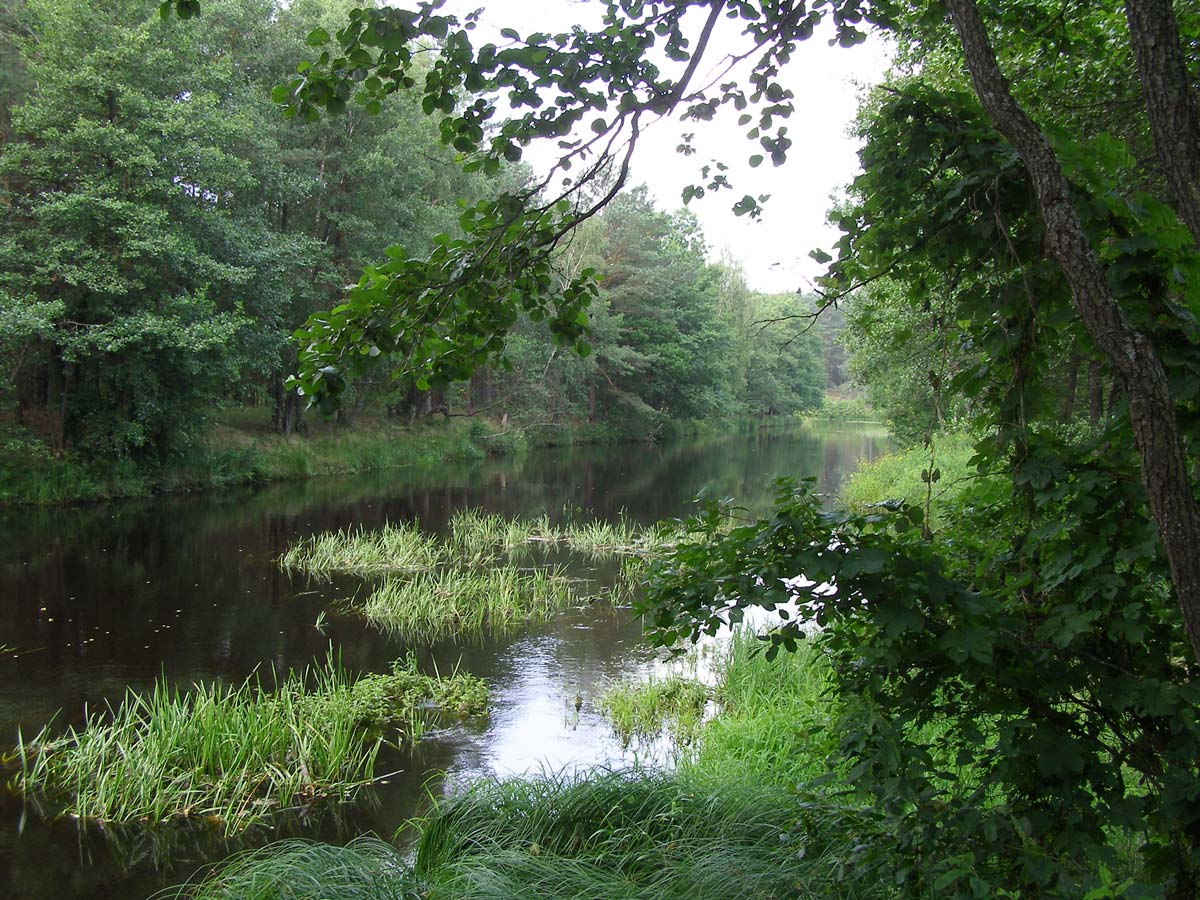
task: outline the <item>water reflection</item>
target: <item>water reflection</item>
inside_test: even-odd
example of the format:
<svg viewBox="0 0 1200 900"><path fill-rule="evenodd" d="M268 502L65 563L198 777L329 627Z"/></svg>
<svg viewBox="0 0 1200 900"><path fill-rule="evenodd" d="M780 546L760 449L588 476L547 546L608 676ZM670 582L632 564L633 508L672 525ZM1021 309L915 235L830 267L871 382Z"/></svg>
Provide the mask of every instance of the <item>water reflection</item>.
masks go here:
<svg viewBox="0 0 1200 900"><path fill-rule="evenodd" d="M758 512L769 506L774 475L815 476L822 490L832 491L860 457L872 458L885 444L879 431L796 428L708 438L660 447L569 448L421 473L390 473L282 484L197 497L115 503L65 510L9 510L0 514L0 643L16 646L23 656L0 658L0 745L10 745L18 728L35 732L60 708L59 722L81 723L84 710L150 685L159 675L183 684L210 678L242 679L260 666L285 671L324 659L332 642L350 670L379 671L412 650L425 669L462 667L489 680L495 711L485 724L456 724L436 731L413 751L388 750L380 758L381 771L399 771L353 808L286 825L284 831L332 839L369 830L387 836L444 784L456 784L486 774L597 764L624 759L621 746L591 702L605 684L648 667L651 657L639 641L639 624L602 603L569 611L547 626L473 644L450 641L415 647L373 628L341 603L364 588L359 579L340 577L327 582L281 572L274 561L292 541L319 531L350 526L370 528L389 520L418 519L425 528L441 529L456 508L479 507L506 515L629 517L642 523L687 514L693 496L730 497ZM77 828L70 821L48 822L16 798L0 792L0 896L32 898L136 898L183 877L205 861L223 857L232 849L224 840L190 827L154 833ZM572 573L605 581L616 567L576 559ZM327 627L313 627L323 611Z"/></svg>

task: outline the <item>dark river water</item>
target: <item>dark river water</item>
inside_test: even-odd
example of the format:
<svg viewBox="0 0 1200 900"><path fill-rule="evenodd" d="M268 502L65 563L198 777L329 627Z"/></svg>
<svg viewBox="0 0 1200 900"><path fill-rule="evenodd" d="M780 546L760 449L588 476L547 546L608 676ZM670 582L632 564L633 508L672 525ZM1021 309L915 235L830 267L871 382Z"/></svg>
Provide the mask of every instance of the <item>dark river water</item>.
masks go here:
<svg viewBox="0 0 1200 900"><path fill-rule="evenodd" d="M183 685L206 679L241 680L258 668L285 671L325 660L332 644L352 672L385 671L392 661L414 650L424 669L460 667L487 679L493 696L488 721L437 728L411 751L388 750L380 756L380 772L397 771L351 806L253 833L235 845L193 825L116 831L48 818L0 784L0 898L115 898L139 900L237 849L290 834L334 840L369 831L388 837L435 794L479 776L633 762L589 701L606 683L646 669L651 653L639 643L639 623L625 611L600 604L566 612L548 625L484 642L410 647L336 606L363 586L349 577L323 582L280 571L276 560L290 543L318 531L412 519L436 531L455 510L474 506L511 516L630 518L642 522L688 514L694 496L729 497L756 511L769 506L773 476L816 476L820 489L831 493L861 458L872 459L887 443L878 430L803 427L741 433L668 445L560 449L424 472L398 472L280 484L229 492L49 510L0 509L0 644L17 648L20 656L0 656L0 755L12 748L19 728L28 736L50 721L78 724L85 712L163 677ZM575 560L574 570L599 582L611 577L615 567ZM313 624L323 610L328 618L323 632Z"/></svg>

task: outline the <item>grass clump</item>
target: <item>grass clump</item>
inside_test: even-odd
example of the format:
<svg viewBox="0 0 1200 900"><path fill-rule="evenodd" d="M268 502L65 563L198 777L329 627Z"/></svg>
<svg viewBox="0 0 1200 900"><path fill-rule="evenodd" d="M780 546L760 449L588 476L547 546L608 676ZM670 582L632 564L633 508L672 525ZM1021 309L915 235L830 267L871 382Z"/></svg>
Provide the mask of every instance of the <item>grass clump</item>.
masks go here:
<svg viewBox="0 0 1200 900"><path fill-rule="evenodd" d="M868 900L887 895L873 885L844 875L841 847L830 841L830 811L802 805L787 790L734 777L711 783L676 773L599 772L578 776L542 776L479 782L465 794L440 802L426 818L414 825L420 831L412 863L377 841L358 841L344 848L290 842L240 857L187 895L196 900L298 900L315 897L380 900L413 897L441 900L752 900L806 896ZM847 836L861 845L857 833Z"/></svg>
<svg viewBox="0 0 1200 900"><path fill-rule="evenodd" d="M318 897L336 900L408 900L418 895L410 891L411 871L395 848L375 838L360 837L344 847L301 840L282 841L260 850L248 851L230 858L206 880L198 884L188 884L156 895L159 900L170 897L212 900L313 900Z"/></svg>
<svg viewBox="0 0 1200 900"><path fill-rule="evenodd" d="M832 728L839 711L828 691L832 677L817 638L799 644L795 652L781 653L773 660L766 659L764 644L749 630L739 629L734 635L719 666L719 679L715 694L720 712L702 725L693 753L682 763L687 769L712 776L728 771L737 771L765 782L794 785L829 773L828 760L836 748L837 737Z"/></svg>
<svg viewBox="0 0 1200 900"><path fill-rule="evenodd" d="M486 712L486 686L473 676L457 673L447 678L420 674L411 658L386 674L368 675L354 681L333 660L306 673L288 675L273 691L265 688L257 674L237 686L201 685L185 692L160 680L148 694L129 691L121 703L87 719L85 726L54 738L47 727L29 741L19 738L20 790L63 800L68 815L111 823L158 822L179 818L205 818L233 833L266 821L279 810L306 806L323 798L346 797L371 779L383 727L396 726L413 734L423 708L433 703L461 715Z"/></svg>
<svg viewBox="0 0 1200 900"><path fill-rule="evenodd" d="M694 741L700 729L709 695L708 687L697 681L675 673L664 677L652 677L643 681L630 681L613 684L602 692L597 702L598 708L610 721L616 734L627 748L635 738L642 742L652 742L666 734L678 745L686 745Z"/></svg>
<svg viewBox="0 0 1200 900"><path fill-rule="evenodd" d="M524 570L506 566L482 571L450 569L418 574L410 578L388 579L375 588L362 607L363 614L372 621L410 638L437 640L459 635L478 636L486 632L499 633L522 624L544 622L575 601L569 580L561 568Z"/></svg>
<svg viewBox="0 0 1200 900"><path fill-rule="evenodd" d="M422 571L434 568L445 561L444 550L413 522L388 523L376 531L348 530L318 534L305 539L289 548L279 560L285 570L298 570L320 575L327 575L337 572L364 574L398 571Z"/></svg>
<svg viewBox="0 0 1200 900"><path fill-rule="evenodd" d="M448 536L446 546L449 553L460 560L477 561L490 558L500 552L511 553L527 545L537 543L556 543L559 538L559 531L550 522L549 517L544 514L534 519L517 518L508 520L499 515L478 509L462 509L455 512L450 519Z"/></svg>

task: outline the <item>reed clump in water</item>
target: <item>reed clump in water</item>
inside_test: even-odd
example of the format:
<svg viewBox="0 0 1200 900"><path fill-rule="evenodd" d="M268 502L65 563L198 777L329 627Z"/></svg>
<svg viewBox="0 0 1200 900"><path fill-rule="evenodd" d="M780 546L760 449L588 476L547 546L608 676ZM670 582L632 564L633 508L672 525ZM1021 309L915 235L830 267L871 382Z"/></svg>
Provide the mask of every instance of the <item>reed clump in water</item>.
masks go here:
<svg viewBox="0 0 1200 900"><path fill-rule="evenodd" d="M398 571L427 571L447 562L445 549L413 523L388 523L376 531L347 530L318 534L305 539L290 547L279 560L284 570L297 570L319 575L327 575L337 572L356 574L368 574Z"/></svg>
<svg viewBox="0 0 1200 900"><path fill-rule="evenodd" d="M544 622L575 601L570 582L561 568L524 570L506 566L487 570L449 569L386 580L375 588L362 607L363 614L372 621L412 639L435 640L456 636L478 636L486 632L499 633L522 624Z"/></svg>
<svg viewBox="0 0 1200 900"><path fill-rule="evenodd" d="M19 788L65 802L65 812L80 818L112 823L157 822L180 818L202 818L219 824L229 834L266 821L280 809L302 807L325 798L346 797L371 779L385 726L414 737L424 709L432 705L463 716L486 713L487 687L481 680L461 672L444 678L421 674L412 659L394 666L391 673L370 675L354 680L333 660L306 673L288 675L273 691L265 688L257 674L236 686L198 685L185 692L160 680L148 694L129 691L120 704L88 717L85 726L54 738L47 727L31 740L18 739Z"/></svg>
<svg viewBox="0 0 1200 900"><path fill-rule="evenodd" d="M597 701L598 710L609 719L618 738L626 748L636 739L642 742L652 742L666 734L678 745L691 744L699 733L710 691L702 682L677 674L665 676L652 676L646 680L615 683L602 692Z"/></svg>
<svg viewBox="0 0 1200 900"><path fill-rule="evenodd" d="M335 572L366 575L394 572L422 572L448 566L475 567L494 562L499 555L515 553L533 546L558 546L594 556L648 555L679 539L678 529L671 525L642 526L623 518L613 522L599 520L553 525L545 514L531 519L509 519L477 509L459 510L451 517L446 536L440 539L421 530L415 523L390 523L375 531L349 529L310 536L290 547L279 560L282 568L326 576Z"/></svg>

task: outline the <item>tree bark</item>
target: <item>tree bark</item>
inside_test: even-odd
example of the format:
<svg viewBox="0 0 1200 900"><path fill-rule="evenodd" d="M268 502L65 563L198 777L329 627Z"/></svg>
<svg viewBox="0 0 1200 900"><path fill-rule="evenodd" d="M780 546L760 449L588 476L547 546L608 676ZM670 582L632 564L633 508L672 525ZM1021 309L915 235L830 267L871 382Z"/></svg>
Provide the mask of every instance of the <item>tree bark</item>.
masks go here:
<svg viewBox="0 0 1200 900"><path fill-rule="evenodd" d="M1175 198L1179 214L1189 229L1196 244L1200 246L1200 123L1192 93L1178 27L1171 0L1127 0L1125 7L1130 36L1156 149L1167 184Z"/></svg>
<svg viewBox="0 0 1200 900"><path fill-rule="evenodd" d="M998 64L975 0L946 0L976 93L989 119L1019 153L1030 176L1043 224L1047 250L1059 265L1069 285L1075 307L1090 335L1107 359L1125 391L1150 510L1163 543L1193 654L1200 660L1200 511L1195 500L1166 373L1152 341L1131 326L1115 299L1070 198L1069 185L1058 160L1041 131L1015 101Z"/></svg>
<svg viewBox="0 0 1200 900"><path fill-rule="evenodd" d="M1088 370L1088 398L1089 422L1093 427L1100 423L1103 413L1103 383L1101 377L1102 367L1100 362L1094 360L1089 363Z"/></svg>

